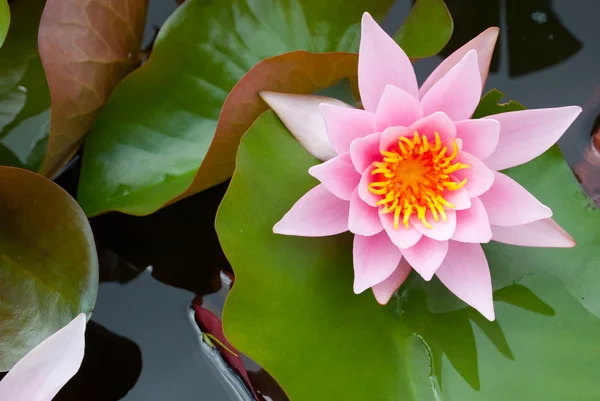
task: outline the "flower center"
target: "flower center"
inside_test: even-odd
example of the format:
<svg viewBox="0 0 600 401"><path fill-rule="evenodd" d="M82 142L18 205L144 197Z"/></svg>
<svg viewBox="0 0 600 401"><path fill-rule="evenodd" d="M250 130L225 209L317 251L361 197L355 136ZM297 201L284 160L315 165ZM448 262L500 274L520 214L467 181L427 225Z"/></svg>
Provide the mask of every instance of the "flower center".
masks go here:
<svg viewBox="0 0 600 401"><path fill-rule="evenodd" d="M371 174L376 176L375 180L369 184L369 191L381 197L376 206L382 206L381 214L394 213L394 228L398 230L401 214L403 224L407 229L411 215L415 214L425 227L432 228L426 217L429 210L436 223L440 218L447 222L447 216L444 208L454 208L454 206L444 198L445 191L454 191L463 187L466 183L466 178L461 181L453 177L453 172L471 167L457 161L459 148L454 138L447 144L452 147L451 154L447 146L442 146L439 133L434 133L435 143L430 143L425 135L420 135L416 130L412 140L402 136L398 138L397 147L393 147L386 151L381 151L382 161L373 163L374 169Z"/></svg>

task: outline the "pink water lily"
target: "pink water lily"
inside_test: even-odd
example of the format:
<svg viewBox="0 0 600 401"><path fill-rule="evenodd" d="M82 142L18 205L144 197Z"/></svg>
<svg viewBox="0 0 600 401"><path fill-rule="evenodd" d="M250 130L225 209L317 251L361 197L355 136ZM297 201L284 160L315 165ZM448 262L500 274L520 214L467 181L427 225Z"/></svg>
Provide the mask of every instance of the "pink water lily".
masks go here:
<svg viewBox="0 0 600 401"><path fill-rule="evenodd" d="M43 341L20 360L8 373L0 383L0 401L51 401L60 390L75 374L79 369L84 356L85 342L86 315L82 313L65 326Z"/></svg>
<svg viewBox="0 0 600 401"><path fill-rule="evenodd" d="M326 161L308 170L321 183L304 195L274 227L274 233L301 236L327 236L349 231L355 234L353 247L354 291L360 293L371 287L378 302L385 305L413 269L428 281L435 275L447 288L490 320L494 320L491 278L487 260L480 244L493 240L514 245L537 247L572 247L576 242L551 219L552 211L511 178L498 171L528 162L554 145L582 110L578 106L510 112L479 119L471 119L480 99L498 32L497 28L490 28L448 57L419 88L411 62L405 53L377 24L368 13L363 15L358 70L360 95L364 109L356 109L332 99L267 92L261 94L291 131L312 155Z"/></svg>

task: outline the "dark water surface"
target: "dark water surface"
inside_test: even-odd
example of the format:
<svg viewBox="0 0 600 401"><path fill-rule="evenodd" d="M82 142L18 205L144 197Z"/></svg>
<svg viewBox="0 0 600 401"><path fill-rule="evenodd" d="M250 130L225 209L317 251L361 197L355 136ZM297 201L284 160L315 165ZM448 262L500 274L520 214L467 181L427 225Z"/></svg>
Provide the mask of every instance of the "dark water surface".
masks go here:
<svg viewBox="0 0 600 401"><path fill-rule="evenodd" d="M215 209L227 185L223 185L144 218L114 215L102 216L93 222L102 254L102 279L95 311L88 332L88 346L85 365L74 381L61 393L60 400L113 400L142 401L232 401L244 399L216 368L214 359L202 349L199 333L189 312L193 297L216 291L221 287L220 270L228 268L215 236L211 214L199 215L198 210ZM590 132L599 111L600 85L600 42L597 27L600 5L599 1L547 0L446 0L455 20L455 35L449 47L456 48L489 26L501 26L501 38L486 89L497 87L509 97L531 108L577 104L584 107L584 112L560 143L570 163L576 163L590 140ZM175 0L152 0L145 42L149 44L157 28L175 7ZM383 26L391 32L400 25L410 9L410 1L399 0ZM416 63L418 79L422 82L439 62L440 57ZM226 292L225 288L217 294L205 297L205 305L216 311L220 310ZM275 400L284 398L272 389L267 391ZM263 388L274 388L263 373ZM189 277L189 271L195 271L195 279ZM152 273L144 268L153 265Z"/></svg>

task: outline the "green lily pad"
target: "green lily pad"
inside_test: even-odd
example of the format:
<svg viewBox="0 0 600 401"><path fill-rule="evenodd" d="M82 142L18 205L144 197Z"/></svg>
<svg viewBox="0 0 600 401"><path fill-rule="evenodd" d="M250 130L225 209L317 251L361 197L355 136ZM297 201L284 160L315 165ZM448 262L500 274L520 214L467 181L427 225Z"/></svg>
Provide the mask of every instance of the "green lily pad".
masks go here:
<svg viewBox="0 0 600 401"><path fill-rule="evenodd" d="M28 352L49 336L68 323L80 313L91 314L95 303L98 283L98 271L97 256L93 236L86 217L73 198L57 185L43 177L29 171L10 167L0 167L0 371L7 371Z"/></svg>
<svg viewBox="0 0 600 401"><path fill-rule="evenodd" d="M551 150L533 162L507 172L555 210L555 219L574 235L581 245L575 248L557 250L522 248L499 244L486 247L495 289L496 322L490 322L463 304L453 310L436 310L431 307L447 297L448 291L413 274L393 299L384 307L378 305L370 292L355 296L352 290L352 243L349 234L323 238L286 237L273 234L272 227L306 191L318 183L306 171L317 162L293 138L271 112L266 112L244 136L238 151L237 168L217 216L216 227L223 248L235 271L236 281L224 309L224 329L227 337L236 348L252 357L275 377L293 401L339 399L351 401L369 399L386 400L503 401L510 399L540 399L545 401L594 400L600 393L600 353L597 343L600 333L600 318L592 312L599 303L593 296L583 301L579 295L600 284L597 272L600 256L592 246L599 238L592 228L600 225L600 214L586 207L568 167L556 151Z"/></svg>
<svg viewBox="0 0 600 401"><path fill-rule="evenodd" d="M152 213L183 192L189 187L212 142L221 109L229 92L240 78L253 66L265 58L296 50L306 50L312 52L356 51L358 47L361 14L366 10L379 17L393 4L391 0L364 1L333 0L318 2L311 0L224 0L220 1L186 0L161 28L149 61L119 84L98 116L85 141L78 200L89 217L111 209L140 215ZM233 155L238 145L233 142L230 147ZM305 76L306 71L298 69L297 74Z"/></svg>
<svg viewBox="0 0 600 401"><path fill-rule="evenodd" d="M0 50L0 106L0 164L37 170L43 159L49 133L50 105L50 98L48 86L37 48L38 28L46 0L18 0L10 3L12 22L6 40Z"/></svg>
<svg viewBox="0 0 600 401"><path fill-rule="evenodd" d="M409 15L403 25L395 35L394 39L405 51L412 58L419 58L430 57L436 55L446 46L452 35L454 26L452 17L443 0L417 0Z"/></svg>
<svg viewBox="0 0 600 401"><path fill-rule="evenodd" d="M8 0L0 0L0 47L3 44L7 34L10 23L10 8L8 4Z"/></svg>

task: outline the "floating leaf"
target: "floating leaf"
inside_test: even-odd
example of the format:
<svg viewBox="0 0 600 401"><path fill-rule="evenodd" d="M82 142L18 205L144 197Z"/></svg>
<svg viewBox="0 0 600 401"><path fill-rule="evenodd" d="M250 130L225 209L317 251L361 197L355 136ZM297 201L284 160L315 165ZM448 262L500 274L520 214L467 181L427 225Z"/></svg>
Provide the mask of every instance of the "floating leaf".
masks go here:
<svg viewBox="0 0 600 401"><path fill-rule="evenodd" d="M451 38L454 26L452 17L443 0L417 0L409 15L403 25L394 36L397 43L402 47L409 57L414 58L421 58L434 56L441 51Z"/></svg>
<svg viewBox="0 0 600 401"><path fill-rule="evenodd" d="M50 88L52 103L51 129L46 156L42 168L42 174L53 177L73 155L81 144L81 140L90 127L98 110L104 103L117 83L137 64L146 15L148 0L122 0L118 1L106 0L48 0L40 23L39 40L39 49Z"/></svg>
<svg viewBox="0 0 600 401"><path fill-rule="evenodd" d="M68 323L82 311L89 315L94 307L98 283L98 266L93 236L85 215L74 200L63 189L40 175L13 167L0 167L0 371L8 370L29 351L46 338Z"/></svg>
<svg viewBox="0 0 600 401"><path fill-rule="evenodd" d="M217 120L229 92L248 70L266 58L296 50L315 52L357 51L358 47L360 16L366 10L379 17L393 1L381 0L366 3L358 0L316 2L312 0L277 0L266 2L259 0L228 0L218 1L188 0L181 5L164 25L157 38L150 59L118 86L98 117L86 139L78 199L86 213L91 216L112 210L139 215L152 213L187 190L193 182L200 165L205 165L187 195L227 179L231 174L239 136L265 106L253 92L236 94L245 102L242 107L234 104L223 111L226 120L217 128ZM337 61L321 62L312 56L295 54L271 62L283 61L281 75L273 75L273 66L263 67L266 75L257 80L260 85L246 87L247 90L296 88L305 91L327 84L344 71L336 70ZM239 127L230 119L243 116ZM297 83L303 80L314 81L305 86ZM320 56L321 61L335 56ZM247 80L239 85L249 85L251 81Z"/></svg>
<svg viewBox="0 0 600 401"><path fill-rule="evenodd" d="M236 282L224 308L224 331L233 345L263 366L275 377L294 401L322 399L405 401L419 400L504 401L508 399L541 399L548 401L571 399L594 399L600 392L600 352L597 346L600 324L596 310L600 304L596 290L600 284L600 257L598 253L600 213L587 208L576 183L560 154L554 148L533 162L507 172L554 209L556 220L575 236L580 245L572 249L540 249L491 244L486 247L496 294L496 322L487 322L464 304L452 310L434 309L431 305L443 305L450 292L413 274L387 306L379 306L370 291L356 296L351 288L353 277L351 235L317 238L288 237L273 234L272 227L304 193L318 182L306 172L316 162L293 138L271 112L264 113L243 138L238 151L236 171L219 210L216 225L221 244L235 272Z"/></svg>
<svg viewBox="0 0 600 401"><path fill-rule="evenodd" d="M5 42L0 51L0 69L3 73L0 77L0 165L9 165L37 171L43 157L48 134L50 100L48 87L37 49L37 40L38 28L45 0L21 0L10 2L12 23Z"/></svg>
<svg viewBox="0 0 600 401"><path fill-rule="evenodd" d="M505 103L499 103L505 96L503 93L496 89L492 89L482 97L478 106L474 113L473 118L480 118L486 116L507 112L523 110L526 108L518 102L511 100Z"/></svg>
<svg viewBox="0 0 600 401"><path fill-rule="evenodd" d="M0 0L0 46L2 46L6 37L10 23L10 8L8 4L7 0Z"/></svg>

